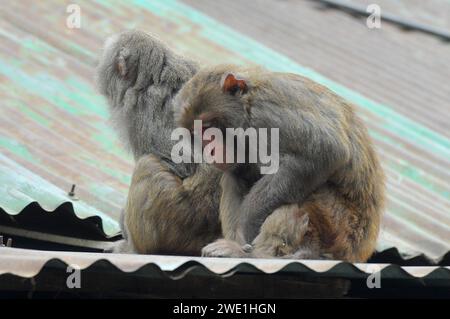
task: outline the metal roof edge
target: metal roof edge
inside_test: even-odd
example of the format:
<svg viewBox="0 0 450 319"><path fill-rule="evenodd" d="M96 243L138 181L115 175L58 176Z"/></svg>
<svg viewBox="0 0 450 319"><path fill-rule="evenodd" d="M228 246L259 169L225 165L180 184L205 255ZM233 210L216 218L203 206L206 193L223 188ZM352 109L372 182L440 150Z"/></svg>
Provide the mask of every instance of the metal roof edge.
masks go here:
<svg viewBox="0 0 450 319"><path fill-rule="evenodd" d="M119 229L117 221L101 212L94 207L81 200L70 199L67 193L58 187L32 172L18 163L14 162L6 156L0 153L0 179L3 183L0 187L0 195L6 200L0 208L8 214L13 216L21 214L31 204L36 203L42 211L51 212L56 212L60 207L70 203L71 208L69 210L79 219L85 219L93 216L100 217L102 221L101 225L106 235L111 236L117 233ZM13 180L6 172L12 170L16 173Z"/></svg>
<svg viewBox="0 0 450 319"><path fill-rule="evenodd" d="M438 266L404 267L392 264L354 264L346 262L334 261L267 259L204 258L200 257L178 256L113 254L83 253L50 251L41 251L1 247L0 251L2 256L0 260L0 276L10 274L26 278L36 277L44 268L53 267L55 261L64 265L83 270L88 270L92 267L101 266L112 270L117 269L124 273L144 275L148 274L149 268L153 269L157 268L169 278L175 280L182 278L193 271L199 271L204 274L212 274L224 277L229 277L239 273L253 273L276 274L288 273L305 274L312 274L324 277L334 277L352 279L358 279L365 278L374 273L381 272L382 278L393 279L450 280L450 266Z"/></svg>
<svg viewBox="0 0 450 319"><path fill-rule="evenodd" d="M90 223L91 229L97 229L99 234L105 241L111 239L121 234L117 223L115 230L107 232L105 228L105 220L100 215L82 216L76 214L72 202L68 201L62 203L52 211L49 211L42 207L36 200L28 204L19 212L15 214L11 214L0 206L0 217L3 212L9 215L16 216L23 216L23 214L35 217L37 213L48 214L55 214L50 217L56 217L62 214L69 214L69 218L75 218L83 223L88 227ZM437 258L432 258L422 253L417 253L411 254L402 252L396 247L383 247L383 250L377 250L369 260L369 264L378 263L387 263L398 264L404 266L450 266L450 250Z"/></svg>
<svg viewBox="0 0 450 319"><path fill-rule="evenodd" d="M74 208L73 203L69 201L63 202L59 205L53 210L48 210L43 207L37 201L33 201L24 206L21 211L13 213L13 214L6 210L2 207L0 207L0 217L2 213L12 216L17 217L17 216L26 217L25 215L36 217L36 214L54 214L50 217L57 217L57 215L65 214L69 218L74 218L79 221L87 225L90 224L101 233L98 235L100 235L107 239L113 238L120 234L120 230L117 222L115 227L111 227L111 223L108 219L108 226L105 225L105 220L100 216L95 214L88 216L77 214ZM0 224L1 226L1 219Z"/></svg>

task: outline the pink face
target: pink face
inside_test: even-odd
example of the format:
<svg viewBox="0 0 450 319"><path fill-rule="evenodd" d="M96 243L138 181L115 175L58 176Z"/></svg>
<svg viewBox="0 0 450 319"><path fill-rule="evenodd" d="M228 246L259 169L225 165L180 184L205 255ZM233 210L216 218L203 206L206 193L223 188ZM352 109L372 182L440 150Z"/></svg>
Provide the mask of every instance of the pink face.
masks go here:
<svg viewBox="0 0 450 319"><path fill-rule="evenodd" d="M226 147L224 144L225 141L219 140L215 140L215 136L210 140L205 138L204 132L210 127L204 125L202 128L202 148L203 152L208 152L210 156L218 159L222 159L221 162L214 162L211 164L220 170L225 171L232 167L232 159L227 159Z"/></svg>

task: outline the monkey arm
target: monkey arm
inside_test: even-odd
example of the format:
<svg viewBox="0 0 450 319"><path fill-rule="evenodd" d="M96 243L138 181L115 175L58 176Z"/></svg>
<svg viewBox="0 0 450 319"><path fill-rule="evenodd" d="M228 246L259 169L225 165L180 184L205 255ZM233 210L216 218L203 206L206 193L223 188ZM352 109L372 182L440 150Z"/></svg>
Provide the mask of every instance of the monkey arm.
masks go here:
<svg viewBox="0 0 450 319"><path fill-rule="evenodd" d="M244 198L238 211L241 217L240 222L241 230L247 243L251 243L260 230L261 226L267 217L276 209L283 205L296 203L300 204L320 185L326 182L330 174L330 168L328 164L302 157L295 157L292 155L285 155L280 158L280 166L277 173L269 175L265 175L257 181Z"/></svg>
<svg viewBox="0 0 450 319"><path fill-rule="evenodd" d="M240 216L239 212L244 196L248 191L243 182L239 180L237 176L231 172L227 171L222 175L221 182L221 187L222 191L220 203L220 215L219 213L223 233L225 238L243 244L245 243L242 232L239 232L239 228Z"/></svg>

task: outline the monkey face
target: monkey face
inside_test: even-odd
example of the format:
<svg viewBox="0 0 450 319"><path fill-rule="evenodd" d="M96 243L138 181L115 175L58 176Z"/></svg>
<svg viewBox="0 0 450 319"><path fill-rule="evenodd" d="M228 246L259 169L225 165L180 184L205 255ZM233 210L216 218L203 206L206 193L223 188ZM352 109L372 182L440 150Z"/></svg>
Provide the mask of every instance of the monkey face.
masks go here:
<svg viewBox="0 0 450 319"><path fill-rule="evenodd" d="M247 85L245 80L236 78L231 72L226 71L233 66L220 66L215 68L203 70L199 72L190 80L183 87L174 99L174 117L177 124L188 129L192 129L194 120L200 119L215 127L220 129L240 127L242 125L244 117L244 109L242 103L242 97L248 90Z"/></svg>
<svg viewBox="0 0 450 319"><path fill-rule="evenodd" d="M202 113L198 120L194 120L194 127L191 132L191 136L194 135L194 147L201 151L204 160L208 163L213 165L220 170L225 171L232 168L234 163L234 158L229 156L230 154L227 150L230 146L227 147L225 130L218 128L221 126L213 124L215 123L210 121ZM230 153L234 154L234 151Z"/></svg>
<svg viewBox="0 0 450 319"><path fill-rule="evenodd" d="M262 226L260 232L253 242L253 245L257 250L265 252L272 256L285 256L294 254L302 242L310 224L308 215L302 212L298 205L294 204L280 207L273 212L266 220Z"/></svg>
<svg viewBox="0 0 450 319"><path fill-rule="evenodd" d="M202 151L204 155L213 157L218 160L211 163L221 170L227 170L234 167L236 150L234 147L235 143L228 143L226 131L227 128L237 128L247 126L246 121L246 116L242 98L248 91L247 81L236 76L231 72L227 70L233 66L220 66L210 70L207 69L199 72L187 83L183 87L174 100L174 116L177 124L193 132L196 137L201 140ZM197 120L200 124L196 125Z"/></svg>

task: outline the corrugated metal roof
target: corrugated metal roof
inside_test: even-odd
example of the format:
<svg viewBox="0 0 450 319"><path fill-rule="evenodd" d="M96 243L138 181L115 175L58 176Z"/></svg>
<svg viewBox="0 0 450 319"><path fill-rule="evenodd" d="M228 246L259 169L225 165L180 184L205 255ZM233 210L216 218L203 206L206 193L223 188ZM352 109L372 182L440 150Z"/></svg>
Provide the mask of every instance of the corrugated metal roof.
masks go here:
<svg viewBox="0 0 450 319"><path fill-rule="evenodd" d="M311 298L340 297L413 296L444 297L449 296L450 278L450 267L403 267L387 264L351 264L338 261L306 261L279 259L248 259L188 257L149 255L132 255L62 252L29 250L0 247L0 293L11 291L24 291L28 296L41 292L52 292L57 295L68 291L79 296L87 292L95 296L115 295L119 297L128 296L185 297L198 297L209 298L220 297L245 298L254 297L291 298L306 297ZM68 289L67 282L74 269L80 269L80 289ZM380 289L370 289L367 284L368 277L375 273L379 274Z"/></svg>
<svg viewBox="0 0 450 319"><path fill-rule="evenodd" d="M80 217L75 214L73 205L69 202L64 203L51 212L42 208L36 201L27 205L18 215L11 215L0 208L0 236L3 236L5 242L12 240L14 248L45 250L88 252L101 252L112 247L112 243L119 240L121 236L112 236L104 232L103 220L99 216ZM378 251L368 260L368 263L390 263L402 266L450 266L450 252L437 259L431 259L422 253L412 254L401 252L396 248L390 248Z"/></svg>
<svg viewBox="0 0 450 319"><path fill-rule="evenodd" d="M81 219L85 219L89 217L97 216L102 218L101 227L106 234L111 236L118 233L119 229L116 221L104 213L82 201L71 199L67 192L62 190L42 177L25 168L4 155L0 153L0 192L1 204L0 209L11 215L18 215L32 203L36 203L45 211L52 212L64 205L72 205L74 213Z"/></svg>
<svg viewBox="0 0 450 319"><path fill-rule="evenodd" d="M26 248L42 250L61 250L91 252L102 252L112 246L112 242L119 240L121 236L114 233L114 235L104 230L113 230L104 218L103 219L96 215L86 216L80 214L76 215L75 210L80 210L80 207L69 202L65 202L52 210L44 209L38 202L32 202L25 206L19 214L12 215L0 207L0 236L13 241L13 247L18 248Z"/></svg>
<svg viewBox="0 0 450 319"><path fill-rule="evenodd" d="M187 256L131 255L97 253L110 244L111 239L102 231L100 217L81 219L75 215L71 204L62 205L52 212L45 211L35 203L26 207L19 215L11 216L0 209L0 233L7 236L0 238L0 296L55 297L83 296L112 297L196 297L259 298L263 297L280 298L381 297L413 296L418 297L441 297L450 296L450 253L436 263L422 256L403 256L394 248L375 254L367 264L353 264L337 261L318 261L275 259L247 259L203 258ZM68 268L81 270L80 277L81 288L74 290L67 286L68 278L73 271ZM370 289L367 284L368 275L379 272L379 283L382 289ZM13 249L1 248L3 243L12 243Z"/></svg>
<svg viewBox="0 0 450 319"><path fill-rule="evenodd" d="M260 63L272 69L301 73L329 87L358 105L361 116L366 120L388 175L388 209L384 219L382 234L383 247L396 246L403 250L420 251L436 259L450 249L450 134L448 130L450 89L448 85L450 46L426 35L411 33L386 24L377 32L366 28L359 20L335 10L320 11L309 1L285 2L189 1L191 7L177 1L118 1L112 7L108 2L100 0L81 3L82 29L70 29L65 26L67 1L54 1L37 2L31 1L11 1L2 5L0 13L0 183L0 206L11 214L17 214L28 204L36 201L47 210L53 210L67 200L72 202L78 216L100 215L105 221L104 231L112 235L117 230L116 219L124 202L132 168L131 157L123 151L107 121L107 109L104 100L96 93L92 82L96 56L106 36L126 28L137 28L150 31L169 43L171 47L203 62ZM66 195L72 184L76 184L77 202ZM207 12L216 21L192 7ZM440 6L450 6L442 1ZM435 14L445 14L445 9Z"/></svg>
<svg viewBox="0 0 450 319"><path fill-rule="evenodd" d="M124 272L134 272L150 264L156 265L172 279L178 279L184 276L187 267L194 264L203 266L206 270L224 277L232 276L240 271L251 272L262 272L268 274L273 274L287 272L312 272L342 278L355 278L381 271L385 278L407 279L412 278L425 278L437 275L442 277L442 284L450 286L450 267L446 266L412 267L404 267L388 264L354 264L338 261L272 259L210 258L205 257L150 255L139 255L92 253L72 252L44 251L1 247L0 252L2 256L0 263L0 275L8 273L27 278L36 276L45 264L50 260L57 259L62 261L69 265L76 265L79 269L84 269L99 261L106 260ZM20 268L14 262L20 260Z"/></svg>
<svg viewBox="0 0 450 319"><path fill-rule="evenodd" d="M450 8L447 0L429 0L425 1L421 0L403 0L399 1L383 0L377 0L376 2L383 11L409 20L439 28L450 30ZM368 7L367 6L374 3L372 0L349 0L348 2Z"/></svg>

